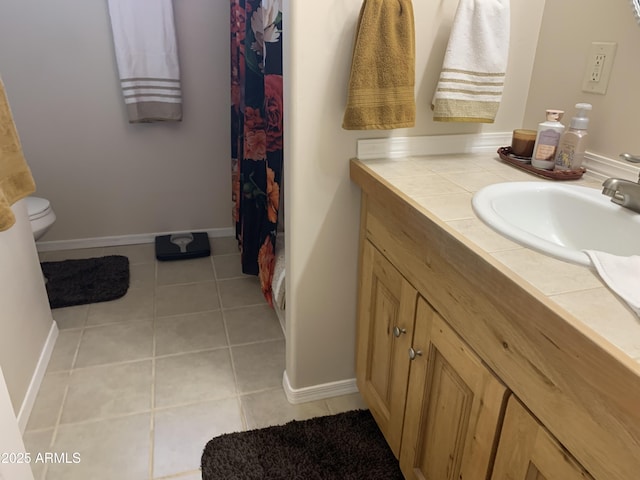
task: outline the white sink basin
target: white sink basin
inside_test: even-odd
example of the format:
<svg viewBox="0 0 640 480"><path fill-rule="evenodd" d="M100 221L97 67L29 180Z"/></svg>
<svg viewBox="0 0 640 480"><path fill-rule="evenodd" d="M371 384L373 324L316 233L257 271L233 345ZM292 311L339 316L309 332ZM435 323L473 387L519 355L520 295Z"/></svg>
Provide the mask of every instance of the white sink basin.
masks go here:
<svg viewBox="0 0 640 480"><path fill-rule="evenodd" d="M634 212L611 202L609 197L602 195L600 190L572 185L542 182L507 182L488 186L475 193L472 202L474 211L483 222L504 236L523 245L559 259L583 265L591 265L589 258L582 250L593 249L624 256L640 255L640 214Z"/></svg>

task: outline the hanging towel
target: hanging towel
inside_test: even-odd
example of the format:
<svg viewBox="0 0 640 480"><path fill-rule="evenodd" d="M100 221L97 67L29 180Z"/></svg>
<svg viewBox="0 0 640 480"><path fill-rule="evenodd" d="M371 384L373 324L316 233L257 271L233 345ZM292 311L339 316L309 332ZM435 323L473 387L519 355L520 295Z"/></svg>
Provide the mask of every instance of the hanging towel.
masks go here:
<svg viewBox="0 0 640 480"><path fill-rule="evenodd" d="M0 78L0 232L9 229L15 222L15 217L11 209L11 205L35 191L35 184L30 170L25 160L2 80Z"/></svg>
<svg viewBox="0 0 640 480"><path fill-rule="evenodd" d="M415 38L413 9L411 0L364 0L359 17L353 54L349 84L348 99L342 127L347 130L388 129L411 127L415 125L415 100L414 95L415 73Z"/></svg>
<svg viewBox="0 0 640 480"><path fill-rule="evenodd" d="M182 106L180 74L172 4L172 0L108 0L116 57L123 95L130 123L166 121L180 121L182 117Z"/></svg>
<svg viewBox="0 0 640 480"><path fill-rule="evenodd" d="M585 250L599 274L606 284L629 305L636 314L640 316L640 255L635 255L627 257L614 255L604 252L589 250Z"/></svg>
<svg viewBox="0 0 640 480"><path fill-rule="evenodd" d="M433 117L434 121L493 123L501 100L507 65L510 34L510 0L459 0L438 84L432 101Z"/></svg>

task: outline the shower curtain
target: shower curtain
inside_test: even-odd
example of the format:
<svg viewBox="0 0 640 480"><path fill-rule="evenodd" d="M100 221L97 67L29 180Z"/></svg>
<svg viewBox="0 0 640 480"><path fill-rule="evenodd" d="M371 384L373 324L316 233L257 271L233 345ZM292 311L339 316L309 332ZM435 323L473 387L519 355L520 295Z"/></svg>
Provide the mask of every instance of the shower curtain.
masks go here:
<svg viewBox="0 0 640 480"><path fill-rule="evenodd" d="M265 298L272 305L271 284L275 260L274 251L279 208L283 161L283 90L282 67L282 0L231 0L231 124L232 183L233 217L241 255L242 271L246 274L258 275Z"/></svg>

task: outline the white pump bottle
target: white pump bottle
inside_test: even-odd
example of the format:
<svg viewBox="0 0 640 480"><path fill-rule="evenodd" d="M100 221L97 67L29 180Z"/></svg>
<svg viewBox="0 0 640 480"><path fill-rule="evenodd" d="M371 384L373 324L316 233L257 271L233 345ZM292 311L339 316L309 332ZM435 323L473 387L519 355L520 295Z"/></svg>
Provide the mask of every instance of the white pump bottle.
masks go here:
<svg viewBox="0 0 640 480"><path fill-rule="evenodd" d="M587 116L588 112L592 110L592 105L587 103L579 103L574 106L577 110L577 114L572 118L569 129L561 136L555 159L555 170L575 170L581 167L584 157L586 144L587 130L589 119Z"/></svg>

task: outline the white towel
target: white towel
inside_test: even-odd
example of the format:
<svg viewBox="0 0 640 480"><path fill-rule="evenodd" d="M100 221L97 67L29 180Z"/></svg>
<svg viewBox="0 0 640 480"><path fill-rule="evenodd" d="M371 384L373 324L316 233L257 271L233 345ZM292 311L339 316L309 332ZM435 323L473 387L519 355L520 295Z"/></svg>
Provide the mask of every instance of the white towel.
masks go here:
<svg viewBox="0 0 640 480"><path fill-rule="evenodd" d="M182 117L182 101L179 64L173 12L172 0L108 0L116 57L123 94L130 123L165 121L180 121Z"/></svg>
<svg viewBox="0 0 640 480"><path fill-rule="evenodd" d="M507 65L510 34L510 0L459 0L438 84L432 101L433 117L435 121L493 123L501 100Z"/></svg>
<svg viewBox="0 0 640 480"><path fill-rule="evenodd" d="M590 250L583 251L588 255L599 274L606 284L628 304L636 314L640 316L640 255L627 256L618 256L603 252Z"/></svg>

